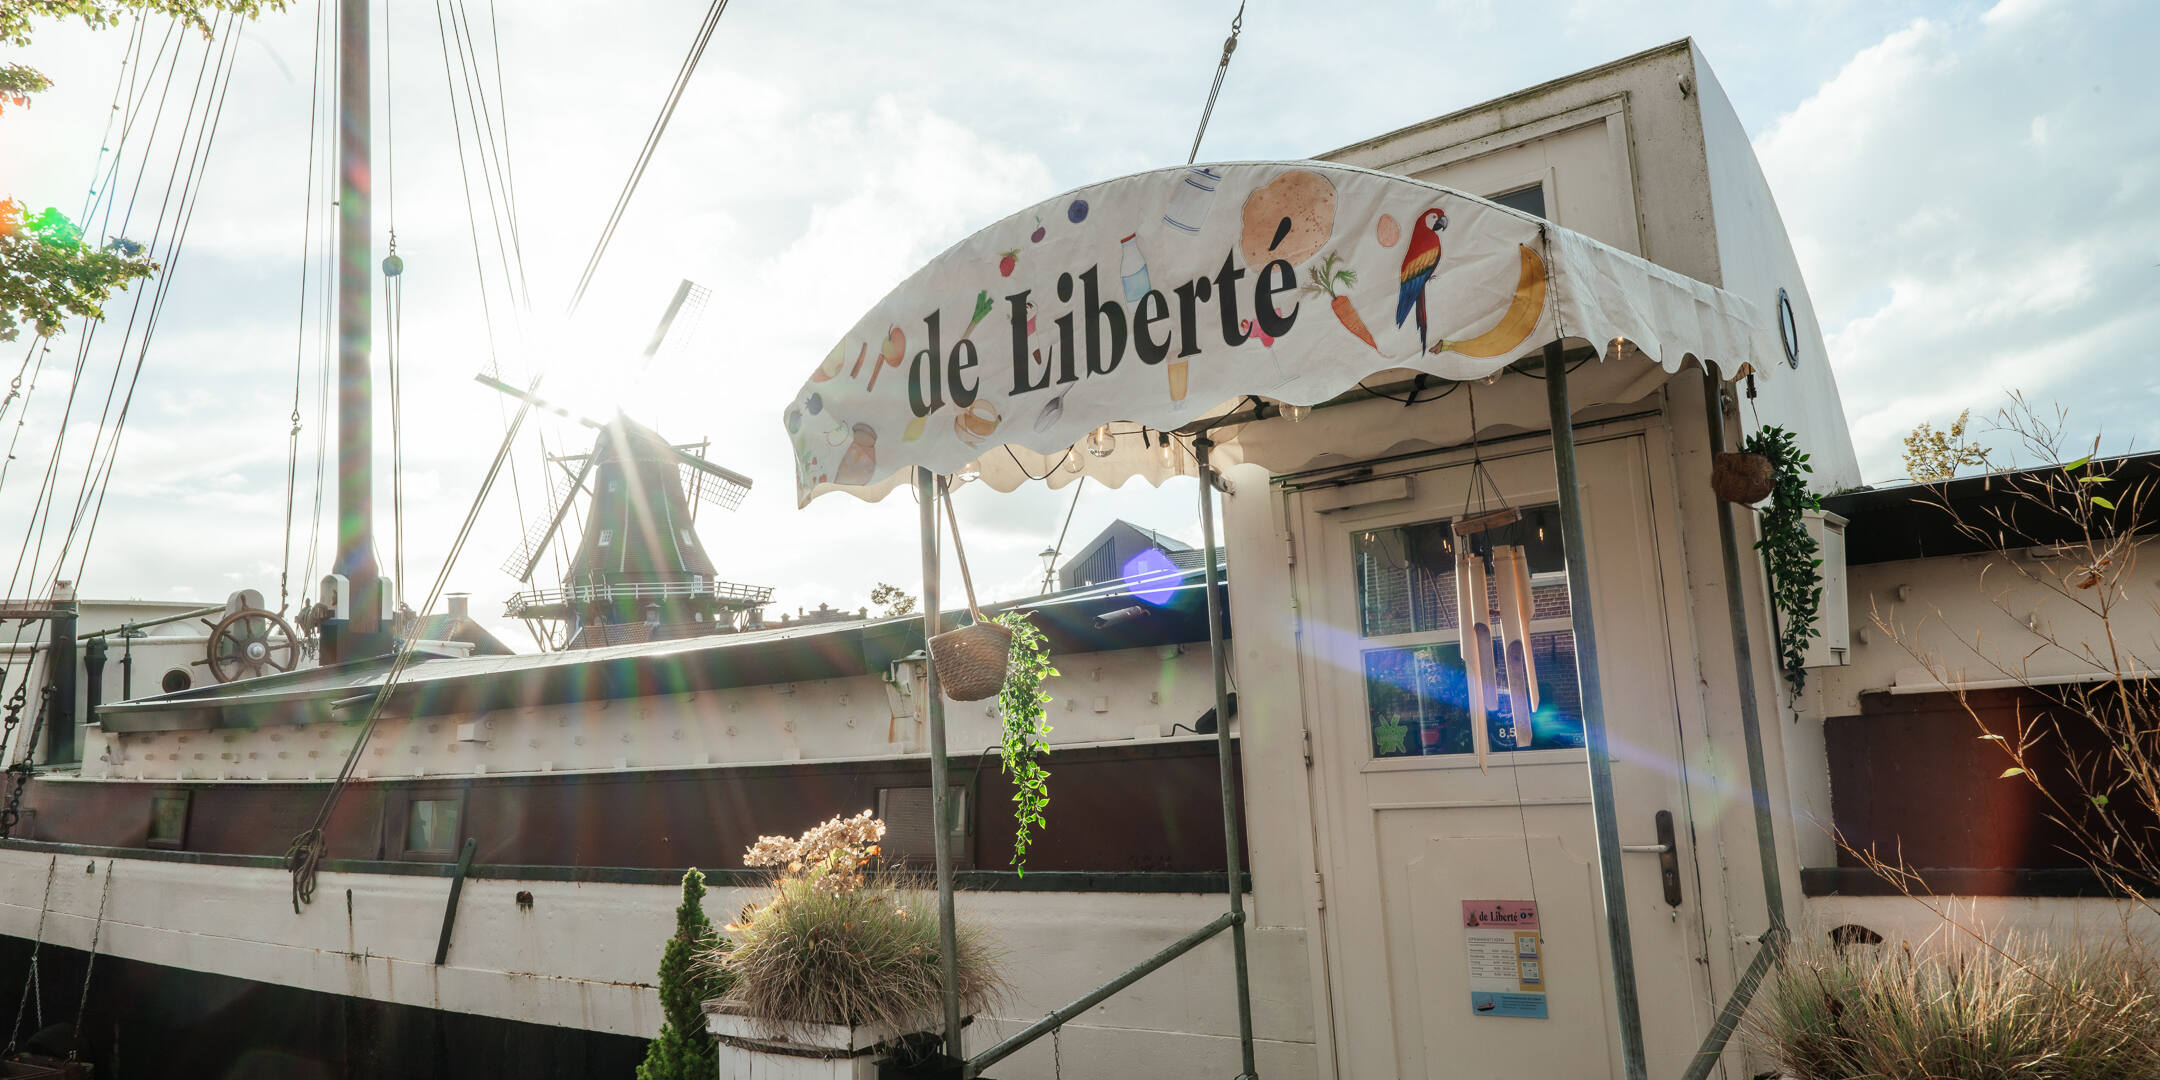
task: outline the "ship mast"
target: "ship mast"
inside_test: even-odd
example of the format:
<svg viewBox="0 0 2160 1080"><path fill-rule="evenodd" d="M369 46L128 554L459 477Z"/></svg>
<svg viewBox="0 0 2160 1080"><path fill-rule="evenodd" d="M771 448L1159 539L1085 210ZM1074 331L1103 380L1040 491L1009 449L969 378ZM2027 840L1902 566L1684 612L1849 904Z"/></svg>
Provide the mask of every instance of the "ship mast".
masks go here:
<svg viewBox="0 0 2160 1080"><path fill-rule="evenodd" d="M339 110L340 114L338 272L338 448L337 549L332 569L347 579L350 621L325 636L324 661L331 663L385 654L393 648L373 533L371 318L371 169L370 0L339 0Z"/></svg>

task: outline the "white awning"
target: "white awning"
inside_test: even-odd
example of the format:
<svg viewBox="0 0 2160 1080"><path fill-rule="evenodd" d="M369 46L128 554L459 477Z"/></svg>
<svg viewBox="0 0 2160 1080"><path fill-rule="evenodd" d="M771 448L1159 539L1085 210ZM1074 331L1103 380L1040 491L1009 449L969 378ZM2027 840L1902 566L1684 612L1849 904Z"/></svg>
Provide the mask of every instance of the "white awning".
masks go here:
<svg viewBox="0 0 2160 1080"><path fill-rule="evenodd" d="M1322 162L1258 162L1159 169L1081 188L1012 215L953 246L892 290L822 360L786 411L800 505L832 489L876 501L919 465L945 475L977 462L984 482L1006 491L1084 455L1085 474L1115 486L1134 476L1156 483L1180 471L1144 432L1172 431L1260 396L1297 406L1324 403L1382 371L1419 372L1455 381L1487 377L1556 340L1661 378L1693 360L1734 377L1750 369L1767 375L1779 345L1748 301L1531 216L1414 179ZM1218 465L1250 460L1233 438L1216 449ZM1115 436L1089 447L1089 433L1108 423Z"/></svg>

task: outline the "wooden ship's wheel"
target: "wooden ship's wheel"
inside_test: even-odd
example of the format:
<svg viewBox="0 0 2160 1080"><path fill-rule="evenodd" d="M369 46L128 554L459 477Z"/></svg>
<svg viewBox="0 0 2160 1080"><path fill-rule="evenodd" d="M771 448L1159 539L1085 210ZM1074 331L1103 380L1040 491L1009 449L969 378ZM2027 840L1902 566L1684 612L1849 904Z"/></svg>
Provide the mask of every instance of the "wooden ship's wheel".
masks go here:
<svg viewBox="0 0 2160 1080"><path fill-rule="evenodd" d="M202 620L211 630L205 659L194 661L194 666L208 666L219 683L290 671L297 665L301 650L301 638L288 623L276 614L265 610L249 608L230 613L214 624L208 619Z"/></svg>

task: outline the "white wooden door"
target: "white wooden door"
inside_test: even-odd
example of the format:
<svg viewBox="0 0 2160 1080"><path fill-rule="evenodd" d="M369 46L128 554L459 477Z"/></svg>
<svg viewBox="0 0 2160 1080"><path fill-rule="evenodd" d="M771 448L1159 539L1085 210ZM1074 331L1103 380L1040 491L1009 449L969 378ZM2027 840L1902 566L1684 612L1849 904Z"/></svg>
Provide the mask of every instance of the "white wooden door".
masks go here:
<svg viewBox="0 0 2160 1080"><path fill-rule="evenodd" d="M1345 1077L1578 1078L1621 1076L1565 585L1571 571L1590 574L1608 723L1614 736L1618 818L1625 844L1655 844L1656 812L1671 810L1677 824L1682 901L1668 905L1657 855L1629 854L1623 859L1652 1075L1677 1074L1708 1024L1702 917L1696 900L1656 522L1642 436L1630 435L1580 446L1587 553L1561 552L1550 453L1522 451L1487 463L1490 484L1526 516L1497 541L1522 544L1529 552L1535 601L1530 632L1542 699L1526 749L1511 746L1512 722L1494 717L1487 769L1473 755L1456 619L1450 520L1479 508L1468 467L1439 468L1353 487L1309 489L1291 497L1300 532L1299 582L1315 762L1338 1067ZM1463 903L1524 900L1538 903L1546 1017L1504 1016L1473 1008Z"/></svg>

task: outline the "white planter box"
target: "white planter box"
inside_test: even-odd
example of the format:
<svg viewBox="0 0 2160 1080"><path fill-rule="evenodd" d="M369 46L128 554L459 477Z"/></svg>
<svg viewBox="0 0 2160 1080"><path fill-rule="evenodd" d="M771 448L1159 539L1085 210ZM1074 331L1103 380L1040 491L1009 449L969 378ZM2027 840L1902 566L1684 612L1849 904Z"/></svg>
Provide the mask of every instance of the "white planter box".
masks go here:
<svg viewBox="0 0 2160 1080"><path fill-rule="evenodd" d="M880 1026L853 1027L823 1024L791 1024L783 1037L773 1037L763 1019L718 1011L708 1002L706 1014L707 1029L717 1040L718 1080L876 1080L879 1047L895 1042L904 1032Z"/></svg>

